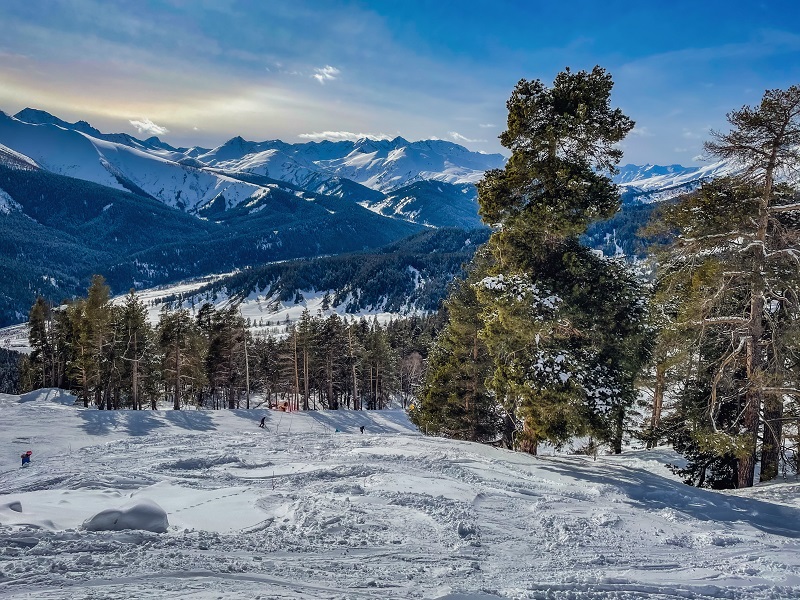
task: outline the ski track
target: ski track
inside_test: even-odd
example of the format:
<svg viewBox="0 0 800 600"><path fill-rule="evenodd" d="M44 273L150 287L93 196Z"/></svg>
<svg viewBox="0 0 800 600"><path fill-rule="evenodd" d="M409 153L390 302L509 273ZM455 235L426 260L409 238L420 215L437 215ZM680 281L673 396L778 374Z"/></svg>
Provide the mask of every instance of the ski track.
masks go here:
<svg viewBox="0 0 800 600"><path fill-rule="evenodd" d="M409 430L374 434L336 433L309 415L290 415L276 432L257 428L257 417L247 420L224 411L202 417L206 431L192 430L190 417L146 412L136 418L173 420L142 435L130 434L131 424L88 434L93 443L64 452L35 452L32 468L0 471L0 506L19 499L23 508L48 494L64 508L33 519L29 525L9 524L0 509L0 598L56 599L135 598L439 598L473 600L492 598L596 599L671 598L786 599L800 596L800 509L750 498L692 489L660 475L601 458L595 462L581 457L534 458L489 447L420 436ZM111 508L136 497L156 498L169 514L170 528L164 535L143 531L90 531L58 525L61 514L80 514L82 502L105 502ZM241 423L251 429L235 431Z"/></svg>

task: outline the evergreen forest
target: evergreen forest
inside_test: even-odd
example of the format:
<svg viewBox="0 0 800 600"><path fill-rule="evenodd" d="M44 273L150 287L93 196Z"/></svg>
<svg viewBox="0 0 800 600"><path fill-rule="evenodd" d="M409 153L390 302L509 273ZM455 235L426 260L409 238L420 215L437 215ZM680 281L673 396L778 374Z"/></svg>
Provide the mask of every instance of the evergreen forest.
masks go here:
<svg viewBox="0 0 800 600"><path fill-rule="evenodd" d="M280 335L253 336L235 304L220 310L206 302L193 314L187 309L170 310L165 304L155 327L148 322L146 307L132 290L122 304L113 304L105 280L97 274L85 295L54 308L40 298L31 309L29 322L32 353L23 358L20 377L22 390L57 387L73 390L84 405L106 410L129 409L156 409L163 400L176 410L188 408L227 409L274 408L283 410L350 409L379 409L412 405L414 390L420 385L424 363L440 322L439 315L406 317L381 324L374 320L304 313L297 322L287 323Z"/></svg>

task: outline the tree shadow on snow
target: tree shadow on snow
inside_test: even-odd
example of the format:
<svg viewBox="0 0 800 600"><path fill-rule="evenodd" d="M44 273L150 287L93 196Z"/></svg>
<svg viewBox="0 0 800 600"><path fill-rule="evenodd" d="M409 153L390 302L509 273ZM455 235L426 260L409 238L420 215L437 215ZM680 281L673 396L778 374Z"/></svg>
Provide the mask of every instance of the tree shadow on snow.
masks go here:
<svg viewBox="0 0 800 600"><path fill-rule="evenodd" d="M764 532L791 538L800 538L800 509L727 494L706 489L689 486L643 470L619 465L609 468L595 462L583 465L574 461L561 462L556 459L540 458L537 462L538 468L554 473L565 478L571 478L596 484L600 486L616 486L622 495L626 496L631 505L651 511L671 509L699 520L729 523L744 522Z"/></svg>
<svg viewBox="0 0 800 600"><path fill-rule="evenodd" d="M149 411L131 411L83 410L78 413L84 422L81 427L87 434L101 436L116 430L123 429L131 436L144 436L165 425Z"/></svg>
<svg viewBox="0 0 800 600"><path fill-rule="evenodd" d="M171 410L163 412L164 418L173 425L182 429L198 431L213 431L217 429L208 413L200 410L194 411Z"/></svg>
<svg viewBox="0 0 800 600"><path fill-rule="evenodd" d="M117 428L119 421L118 413L114 411L94 410L81 410L78 414L84 422L81 427L87 434L99 436L106 435Z"/></svg>

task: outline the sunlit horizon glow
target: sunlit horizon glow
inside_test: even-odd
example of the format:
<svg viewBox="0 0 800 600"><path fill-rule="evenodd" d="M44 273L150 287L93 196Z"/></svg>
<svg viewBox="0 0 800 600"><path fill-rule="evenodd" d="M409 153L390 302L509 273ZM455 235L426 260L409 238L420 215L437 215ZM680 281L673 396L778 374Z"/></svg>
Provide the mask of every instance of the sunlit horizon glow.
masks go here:
<svg viewBox="0 0 800 600"><path fill-rule="evenodd" d="M613 99L638 125L623 143L624 163L697 164L710 129L725 129L725 113L760 100L764 90L800 83L800 11L795 2L677 2L655 7L616 1L599 4L587 0L562 6L557 3L465 0L456 9L446 3L330 0L283 3L230 0L152 0L138 4L98 0L10 0L0 5L0 19L5 25L0 44L0 109L11 115L28 106L47 111L67 121L85 120L102 131L147 136L154 133L172 145L214 147L237 135L252 140L282 139L287 142L357 139L361 137L450 140L482 153L503 151L496 137L504 130L506 100L519 78L541 79L548 84L562 68L590 69L597 63L610 71L615 81Z"/></svg>

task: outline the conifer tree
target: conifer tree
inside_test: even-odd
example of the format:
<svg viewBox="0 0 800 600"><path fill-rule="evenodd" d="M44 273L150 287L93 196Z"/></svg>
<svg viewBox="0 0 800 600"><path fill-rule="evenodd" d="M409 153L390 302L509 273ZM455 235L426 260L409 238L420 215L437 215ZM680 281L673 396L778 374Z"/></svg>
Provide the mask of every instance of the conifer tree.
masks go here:
<svg viewBox="0 0 800 600"><path fill-rule="evenodd" d="M577 434L594 434L609 442L616 453L621 449L623 418L634 397L633 380L647 354L641 288L622 266L597 257L577 240L592 220L610 217L619 207L619 195L609 177L623 152L616 146L632 128L634 123L619 110L610 108L611 76L599 66L588 72L560 72L550 89L540 81L520 80L508 102L508 128L499 139L513 153L504 170L489 171L478 185L481 217L495 229L487 245L494 259L485 278L475 286L484 324L482 334L494 367L488 385L516 429L515 447L534 453L542 440L560 443Z"/></svg>
<svg viewBox="0 0 800 600"><path fill-rule="evenodd" d="M728 134L715 133L706 148L713 155L728 159L742 171L739 175L707 184L698 192L685 198L665 215L665 225L678 231L678 236L662 261L662 285L681 299L673 329L682 332L693 351L688 355L698 363L692 374L701 380L704 394L694 400L704 404L698 419L688 421L687 445L692 445L695 454L713 466L703 455L735 458L737 487L753 486L758 443L762 438L761 481L768 481L777 475L785 402L797 400L798 355L797 326L800 313L798 290L800 283L800 208L796 189L778 182L781 175L800 164L800 88L793 86L786 90L768 90L757 107L746 106L727 115L732 128Z"/></svg>
<svg viewBox="0 0 800 600"><path fill-rule="evenodd" d="M501 433L504 421L510 423L509 419L504 419L495 400L495 395L488 390L485 382L492 372L492 362L481 334L484 325L475 289L476 282L482 279L486 269L485 260L479 259L472 265L467 279L454 282L453 290L444 304L448 317L446 325L435 341L430 356L424 383L411 417L420 429L428 433L481 442L493 440ZM512 443L513 425L505 434L506 446ZM479 250L479 254L485 254L485 250Z"/></svg>
<svg viewBox="0 0 800 600"><path fill-rule="evenodd" d="M161 313L157 328L159 344L163 357L163 376L165 388L173 390L173 410L180 410L184 399L188 401L191 394L200 390L206 384L204 365L204 360L207 349L205 340L187 309L181 309L171 312L165 309Z"/></svg>
<svg viewBox="0 0 800 600"><path fill-rule="evenodd" d="M122 362L121 386L129 393L130 403L134 410L142 410L143 391L148 387L142 382L152 376L153 365L156 352L152 331L147 319L147 309L131 288L122 308L118 323L120 330L117 337L120 347L119 354Z"/></svg>

